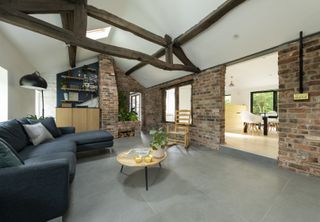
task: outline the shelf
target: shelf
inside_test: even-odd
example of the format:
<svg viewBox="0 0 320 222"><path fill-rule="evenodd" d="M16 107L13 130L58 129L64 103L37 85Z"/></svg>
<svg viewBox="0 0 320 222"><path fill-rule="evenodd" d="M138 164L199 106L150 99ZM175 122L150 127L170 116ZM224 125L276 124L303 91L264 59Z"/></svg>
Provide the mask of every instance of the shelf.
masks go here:
<svg viewBox="0 0 320 222"><path fill-rule="evenodd" d="M98 91L96 90L90 90L84 89L70 88L61 88L61 90L65 91L69 91L84 92L88 92L93 93Z"/></svg>
<svg viewBox="0 0 320 222"><path fill-rule="evenodd" d="M61 100L61 102L84 102L81 100L77 100L79 101L73 100Z"/></svg>
<svg viewBox="0 0 320 222"><path fill-rule="evenodd" d="M78 80L83 81L89 79L87 78L81 77L69 76L65 75L61 75L61 78L68 79Z"/></svg>

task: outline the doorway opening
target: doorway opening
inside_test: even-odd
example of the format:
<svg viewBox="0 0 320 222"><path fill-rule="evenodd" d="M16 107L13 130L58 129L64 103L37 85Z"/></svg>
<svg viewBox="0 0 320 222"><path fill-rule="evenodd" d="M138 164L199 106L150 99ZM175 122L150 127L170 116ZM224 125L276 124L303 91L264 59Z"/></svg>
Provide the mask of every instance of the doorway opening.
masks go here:
<svg viewBox="0 0 320 222"><path fill-rule="evenodd" d="M243 62L228 66L226 70L225 85L225 142L227 147L270 158L277 159L278 155L278 90L279 86L278 67L278 53L274 53Z"/></svg>
<svg viewBox="0 0 320 222"><path fill-rule="evenodd" d="M0 122L9 120L8 119L8 71L0 66L0 105L1 103L0 112Z"/></svg>

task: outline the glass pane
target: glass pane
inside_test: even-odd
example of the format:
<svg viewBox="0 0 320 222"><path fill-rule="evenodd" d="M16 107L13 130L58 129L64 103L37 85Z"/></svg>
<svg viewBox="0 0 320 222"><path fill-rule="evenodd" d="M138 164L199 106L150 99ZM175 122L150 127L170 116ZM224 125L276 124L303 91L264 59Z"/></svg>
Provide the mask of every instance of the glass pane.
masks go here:
<svg viewBox="0 0 320 222"><path fill-rule="evenodd" d="M191 110L191 98L192 94L191 89L192 89L191 85L187 85L179 87L179 110Z"/></svg>
<svg viewBox="0 0 320 222"><path fill-rule="evenodd" d="M225 98L225 104L231 104L231 95L226 95Z"/></svg>
<svg viewBox="0 0 320 222"><path fill-rule="evenodd" d="M168 121L173 122L175 118L175 90L174 88L172 89L166 90L166 109L165 113L166 117L166 121Z"/></svg>
<svg viewBox="0 0 320 222"><path fill-rule="evenodd" d="M271 92L261 92L253 93L252 96L253 96L252 101L252 110L254 114L260 114L269 112L274 111L274 106L273 108L274 102L274 94L271 90Z"/></svg>

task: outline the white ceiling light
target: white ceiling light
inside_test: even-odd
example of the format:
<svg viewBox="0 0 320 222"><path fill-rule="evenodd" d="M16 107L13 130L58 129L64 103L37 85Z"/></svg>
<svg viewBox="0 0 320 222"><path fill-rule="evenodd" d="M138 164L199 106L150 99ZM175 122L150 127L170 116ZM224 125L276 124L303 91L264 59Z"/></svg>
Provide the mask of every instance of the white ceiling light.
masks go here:
<svg viewBox="0 0 320 222"><path fill-rule="evenodd" d="M107 38L109 35L111 28L112 27L107 27L105 28L101 28L88 31L87 30L86 36L91 39L95 40L104 39L102 38Z"/></svg>

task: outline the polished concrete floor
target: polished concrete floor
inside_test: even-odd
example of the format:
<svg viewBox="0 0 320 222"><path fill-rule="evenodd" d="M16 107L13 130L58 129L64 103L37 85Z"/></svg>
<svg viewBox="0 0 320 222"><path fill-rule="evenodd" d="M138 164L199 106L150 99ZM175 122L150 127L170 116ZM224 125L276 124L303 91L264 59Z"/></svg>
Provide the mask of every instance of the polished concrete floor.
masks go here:
<svg viewBox="0 0 320 222"><path fill-rule="evenodd" d="M278 143L279 140L277 132L269 132L268 136L265 136L261 134L256 134L244 133L240 131L241 132L226 132L225 135L225 142L227 146L232 148L262 156L270 158L277 159L278 157L279 146Z"/></svg>
<svg viewBox="0 0 320 222"><path fill-rule="evenodd" d="M116 154L125 149L142 146L139 138L117 139L114 148L115 154L101 153L97 153L82 157L78 161L76 178L72 185L71 190L72 195L70 208L64 218L65 222L119 222L169 221L197 222L201 221L216 222L309 222L320 221L320 179L293 173L283 169L279 169L275 164L258 158L246 158L246 156L209 150L201 147L193 147L187 152L182 148L174 147L170 148L168 157L163 163L163 169L155 167L149 170L150 186L149 192L145 190L143 169L134 169L124 168L127 176L119 173L120 167L114 158Z"/></svg>

